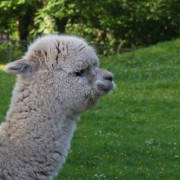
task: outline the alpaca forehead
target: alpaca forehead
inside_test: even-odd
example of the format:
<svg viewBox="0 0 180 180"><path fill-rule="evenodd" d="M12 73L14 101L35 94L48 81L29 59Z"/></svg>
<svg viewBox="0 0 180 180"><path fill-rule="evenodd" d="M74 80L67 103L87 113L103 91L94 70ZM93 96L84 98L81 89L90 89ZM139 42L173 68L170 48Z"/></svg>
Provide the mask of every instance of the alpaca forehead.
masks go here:
<svg viewBox="0 0 180 180"><path fill-rule="evenodd" d="M98 65L98 59L92 47L91 47L82 39L78 37L70 36L48 35L50 36L44 36L40 38L37 39L34 43L29 46L28 51L25 56L33 56L38 58L42 60L46 60L46 63L50 64L59 63L65 66L65 65L72 64L76 67L76 66L81 67L91 65Z"/></svg>
<svg viewBox="0 0 180 180"><path fill-rule="evenodd" d="M53 35L49 35L47 36L43 36L37 39L29 46L27 54L29 54L38 51L43 51L49 53L55 53L56 50L63 51L77 49L78 46L82 45L87 46L86 42L79 38L71 36L63 36Z"/></svg>

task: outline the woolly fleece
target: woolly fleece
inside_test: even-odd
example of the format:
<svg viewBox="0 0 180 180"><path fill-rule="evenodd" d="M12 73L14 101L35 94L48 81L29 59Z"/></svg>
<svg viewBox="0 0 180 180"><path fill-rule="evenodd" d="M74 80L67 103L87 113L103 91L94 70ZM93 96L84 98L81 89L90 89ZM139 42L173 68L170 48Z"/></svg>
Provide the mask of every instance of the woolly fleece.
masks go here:
<svg viewBox="0 0 180 180"><path fill-rule="evenodd" d="M0 180L50 180L57 175L59 170L65 161L70 146L70 142L76 126L76 121L79 117L80 113L94 106L101 95L104 95L114 88L113 75L109 72L98 68L99 61L94 50L82 38L70 36L48 35L36 39L29 47L27 52L22 59L12 62L5 67L5 71L17 75L17 81L15 85L9 110L6 119L0 126Z"/></svg>

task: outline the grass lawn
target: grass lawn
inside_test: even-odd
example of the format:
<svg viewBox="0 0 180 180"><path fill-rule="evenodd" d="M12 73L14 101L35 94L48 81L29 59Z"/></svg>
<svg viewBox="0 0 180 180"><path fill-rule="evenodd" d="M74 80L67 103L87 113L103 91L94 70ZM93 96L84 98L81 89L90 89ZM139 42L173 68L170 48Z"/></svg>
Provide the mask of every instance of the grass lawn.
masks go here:
<svg viewBox="0 0 180 180"><path fill-rule="evenodd" d="M0 65L0 121L1 123L4 119L6 114L6 112L8 108L10 103L10 99L12 92L13 87L15 79L15 76L7 74L2 71L3 67L4 66Z"/></svg>
<svg viewBox="0 0 180 180"><path fill-rule="evenodd" d="M175 41L163 43L147 48L142 49L129 53L113 56L101 58L101 65L111 71L115 74L116 89L107 96L102 98L96 107L83 114L79 123L72 142L70 153L64 166L56 180L97 180L101 179L114 180L156 180L160 179L165 180L180 180L180 39ZM8 107L14 76L10 76L0 72L0 120L2 121Z"/></svg>

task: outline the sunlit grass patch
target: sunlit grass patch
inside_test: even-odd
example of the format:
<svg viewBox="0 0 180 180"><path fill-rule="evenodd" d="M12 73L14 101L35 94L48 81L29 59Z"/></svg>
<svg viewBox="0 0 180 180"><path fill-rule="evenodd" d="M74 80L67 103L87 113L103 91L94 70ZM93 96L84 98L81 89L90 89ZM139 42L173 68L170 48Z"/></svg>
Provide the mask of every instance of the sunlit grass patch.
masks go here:
<svg viewBox="0 0 180 180"><path fill-rule="evenodd" d="M5 65L4 64L0 64L0 70L4 70L3 69Z"/></svg>

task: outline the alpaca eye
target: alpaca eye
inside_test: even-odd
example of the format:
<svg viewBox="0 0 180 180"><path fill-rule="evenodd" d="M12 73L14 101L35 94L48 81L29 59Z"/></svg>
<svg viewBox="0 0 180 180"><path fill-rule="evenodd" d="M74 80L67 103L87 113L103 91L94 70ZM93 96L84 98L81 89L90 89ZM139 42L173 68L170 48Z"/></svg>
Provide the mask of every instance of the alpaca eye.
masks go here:
<svg viewBox="0 0 180 180"><path fill-rule="evenodd" d="M82 76L84 74L85 70L83 68L81 71L77 72L75 72L75 75L78 76Z"/></svg>

